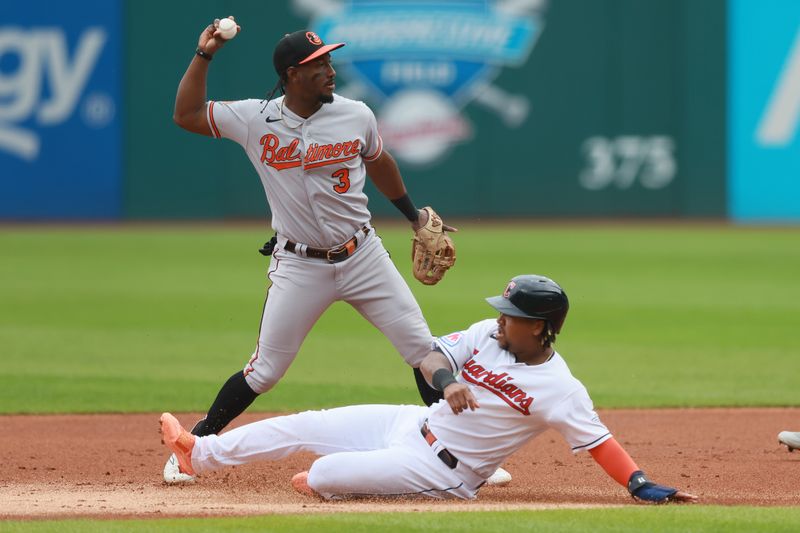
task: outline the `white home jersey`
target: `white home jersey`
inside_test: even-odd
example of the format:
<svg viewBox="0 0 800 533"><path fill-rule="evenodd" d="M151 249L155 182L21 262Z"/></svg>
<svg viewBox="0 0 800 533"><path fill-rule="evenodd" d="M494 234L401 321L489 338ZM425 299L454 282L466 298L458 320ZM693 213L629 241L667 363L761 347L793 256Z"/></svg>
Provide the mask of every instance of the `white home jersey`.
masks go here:
<svg viewBox="0 0 800 533"><path fill-rule="evenodd" d="M366 176L364 161L376 160L383 150L374 115L365 104L334 95L334 102L322 105L311 117L303 119L283 105L284 96L271 101L265 106L264 101L255 99L227 102L208 102L207 117L214 136L232 139L242 146L261 179L272 214L272 227L278 234L296 242L320 248L331 248L348 240L371 219L363 189Z"/></svg>
<svg viewBox="0 0 800 533"><path fill-rule="evenodd" d="M548 362L532 366L517 362L513 354L500 348L495 338L497 324L494 319L477 322L465 331L439 337L435 342L448 359L460 383L467 383L481 407L473 411L467 410L456 416L444 400L433 406L429 418L429 427L442 445L479 475L487 479L506 459L526 442L550 428L557 430L571 446L574 452L591 449L610 438L611 434L598 417L586 389L571 373L564 359L556 352Z"/></svg>

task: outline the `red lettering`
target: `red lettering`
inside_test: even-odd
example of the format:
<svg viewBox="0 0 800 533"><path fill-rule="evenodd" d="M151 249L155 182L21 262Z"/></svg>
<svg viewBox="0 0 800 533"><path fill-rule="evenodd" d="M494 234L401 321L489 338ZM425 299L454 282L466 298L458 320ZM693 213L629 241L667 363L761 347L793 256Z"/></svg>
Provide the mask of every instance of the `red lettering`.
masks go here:
<svg viewBox="0 0 800 533"><path fill-rule="evenodd" d="M508 393L507 396L512 400L522 399L527 398L527 394L523 391L521 389L517 389L512 393Z"/></svg>
<svg viewBox="0 0 800 533"><path fill-rule="evenodd" d="M264 146L261 157L261 162L272 162L275 156L274 153L275 148L279 145L279 141L276 135L270 134L265 134L260 140L260 144Z"/></svg>
<svg viewBox="0 0 800 533"><path fill-rule="evenodd" d="M516 386L516 385L508 383L504 385L499 389L503 392L510 395L511 394L517 390L518 390Z"/></svg>
<svg viewBox="0 0 800 533"><path fill-rule="evenodd" d="M499 388L502 384L498 383L499 379L500 380L509 375L507 373L495 374L490 371L488 377L484 379L485 382ZM509 380L514 379L510 378ZM505 383L505 381L502 382Z"/></svg>
<svg viewBox="0 0 800 533"><path fill-rule="evenodd" d="M358 156L359 152L360 140L355 140L321 145L317 143L309 145L303 158L303 163L306 170L331 164L340 163ZM275 153L275 145L270 145L268 154L265 146L265 154L262 154L262 160L270 155ZM284 154L280 153L275 157L279 159ZM290 151L295 150L290 144Z"/></svg>
<svg viewBox="0 0 800 533"><path fill-rule="evenodd" d="M463 367L462 376L469 382L486 389L493 393L502 399L510 406L516 410L526 415L530 415L530 406L532 405L534 398L530 396L523 390L510 382L515 378L509 376L507 372L497 373L484 369L481 365L477 364L472 358Z"/></svg>
<svg viewBox="0 0 800 533"><path fill-rule="evenodd" d="M486 370L481 366L476 363L473 363L469 369L469 373L475 377L478 378L482 377L486 372Z"/></svg>
<svg viewBox="0 0 800 533"><path fill-rule="evenodd" d="M346 168L342 168L332 173L332 177L336 178L340 181L335 185L334 184L333 190L339 194L342 194L348 191L350 187L349 170Z"/></svg>
<svg viewBox="0 0 800 533"><path fill-rule="evenodd" d="M264 147L261 156L261 162L278 170L300 166L300 153L297 149L299 143L299 139L292 140L289 145L285 147L280 147L280 142L277 136L273 134L265 134L260 140L260 144Z"/></svg>
<svg viewBox="0 0 800 533"><path fill-rule="evenodd" d="M529 415L529 411L531 404L532 406L533 398L531 397L526 397L525 399L520 402L520 407L524 410L525 414Z"/></svg>

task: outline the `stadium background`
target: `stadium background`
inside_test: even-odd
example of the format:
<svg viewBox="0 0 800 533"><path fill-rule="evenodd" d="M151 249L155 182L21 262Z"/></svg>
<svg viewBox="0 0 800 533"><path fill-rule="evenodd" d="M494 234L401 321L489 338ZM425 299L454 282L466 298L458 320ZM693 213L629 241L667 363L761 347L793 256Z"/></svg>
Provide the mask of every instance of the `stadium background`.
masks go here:
<svg viewBox="0 0 800 533"><path fill-rule="evenodd" d="M169 408L190 420L207 407L221 381L250 354L266 287L265 260L255 250L269 234L263 190L238 145L187 134L170 121L176 86L193 52L198 32L215 15L235 14L245 29L213 62L208 95L222 99L263 96L276 80L270 65L272 44L285 31L310 25L331 41L340 33L349 45L336 53L340 91L368 101L418 203L433 205L458 226L459 263L438 286L426 289L411 279L407 257L410 234L401 216L377 193L370 198L383 239L437 334L452 331L491 313L483 300L513 275L529 270L551 275L566 286L574 303L560 346L605 418L626 410L682 414L681 424L635 423L627 434L649 470L658 454L665 466L650 472L666 482L700 488L707 506L657 508L632 507L620 488L601 484L616 509L468 513L461 521L477 530L525 530L534 522L544 531L640 531L643 523L653 531L795 531L798 520L797 458L776 446L776 431L797 428L797 337L800 210L797 137L800 4L791 0L524 0L488 2L173 1L76 0L68 3L33 0L6 5L0 18L0 368L1 437L0 516L47 517L45 506L70 516L105 507L111 494L123 500L118 509L142 502L142 486L160 514L165 493L156 476L163 462L152 414ZM294 365L276 388L256 401L247 416L352 403L418 401L410 375L385 338L345 304L336 304L316 324ZM228 529L275 529L275 523L321 524L318 529L399 528L451 531L458 515L447 513L342 513L317 518L304 501L302 516L225 524ZM119 464L88 459L85 446L103 441L97 428L86 430L66 449L38 455L74 414L84 425L99 419L142 433L140 444L111 449ZM1 524L2 530L220 530L219 522L205 520ZM212 501L232 510L240 497L261 500L272 478L254 473L258 479L218 485ZM582 473L550 483L511 486L527 505L543 490L587 495L587 476ZM696 430L731 447L721 455L716 441L700 447L686 420L707 408L721 427ZM754 465L763 478L731 475L738 463ZM679 432L664 453L655 448L662 434ZM18 442L13 427L42 428ZM282 493L271 501L281 510L292 498ZM519 481L530 464L512 465ZM70 498L67 512L50 495ZM747 415L759 417L760 431L747 424ZM92 482L103 490L86 500ZM743 435L754 445L736 449ZM289 490L278 475L273 488Z"/></svg>
<svg viewBox="0 0 800 533"><path fill-rule="evenodd" d="M351 41L336 56L339 92L367 101L377 112L388 147L399 157L410 192L450 217L654 217L727 218L742 222L800 221L800 152L796 135L800 93L791 83L800 62L797 40L800 5L790 0L646 0L467 1L399 2L300 0L270 4L252 1L171 2L106 0L78 0L67 5L37 0L11 5L0 22L0 218L8 220L233 219L263 217L267 210L257 176L237 145L187 134L170 122L175 90L209 14L234 13L245 29L213 62L208 97L217 99L262 98L275 81L270 54L275 41L286 31L309 26L326 38ZM374 214L395 216L391 205L378 195L371 195Z"/></svg>

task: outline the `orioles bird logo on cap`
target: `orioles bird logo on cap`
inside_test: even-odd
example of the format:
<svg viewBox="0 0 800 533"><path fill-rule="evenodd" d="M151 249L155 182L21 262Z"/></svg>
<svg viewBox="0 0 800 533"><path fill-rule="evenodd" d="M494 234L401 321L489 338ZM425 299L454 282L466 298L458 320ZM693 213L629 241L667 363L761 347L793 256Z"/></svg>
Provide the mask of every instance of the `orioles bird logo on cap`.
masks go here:
<svg viewBox="0 0 800 533"><path fill-rule="evenodd" d="M306 36L310 43L317 46L322 45L322 41L318 35L316 33L309 31L310 32L306 32Z"/></svg>

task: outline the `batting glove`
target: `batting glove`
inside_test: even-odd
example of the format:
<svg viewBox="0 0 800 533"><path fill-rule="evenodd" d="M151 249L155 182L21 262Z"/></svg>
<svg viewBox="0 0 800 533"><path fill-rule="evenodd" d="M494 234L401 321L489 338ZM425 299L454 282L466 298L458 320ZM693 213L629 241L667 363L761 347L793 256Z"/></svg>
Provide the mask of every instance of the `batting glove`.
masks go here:
<svg viewBox="0 0 800 533"><path fill-rule="evenodd" d="M674 488L659 485L650 481L646 476L643 471L639 470L632 473L627 484L627 487L632 497L636 500L657 503L665 503L671 500L677 494L678 490Z"/></svg>

